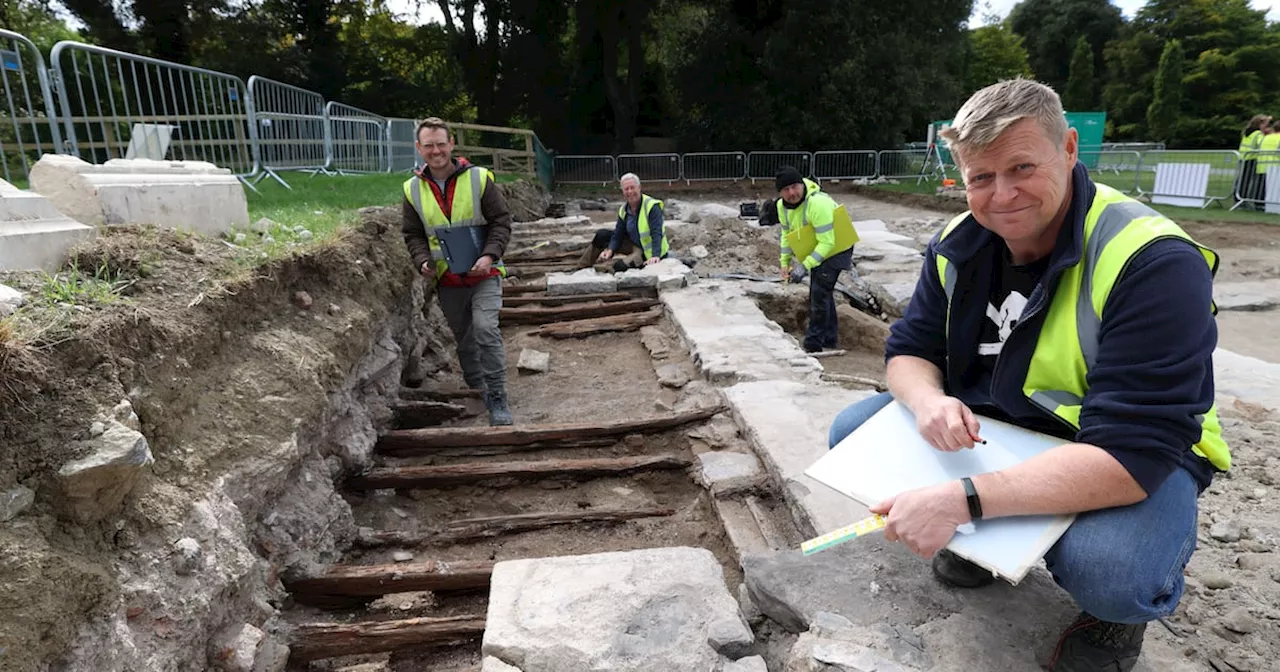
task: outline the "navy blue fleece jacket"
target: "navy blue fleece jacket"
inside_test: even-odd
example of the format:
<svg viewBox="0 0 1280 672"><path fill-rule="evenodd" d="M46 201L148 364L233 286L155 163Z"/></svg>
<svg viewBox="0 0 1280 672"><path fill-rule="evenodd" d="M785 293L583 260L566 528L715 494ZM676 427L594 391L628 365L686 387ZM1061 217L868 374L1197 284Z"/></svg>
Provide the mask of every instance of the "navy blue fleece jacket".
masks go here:
<svg viewBox="0 0 1280 672"><path fill-rule="evenodd" d="M936 235L927 248L921 276L902 319L892 325L885 359L907 354L929 360L944 372L945 391L979 412L1066 439L1098 446L1116 458L1148 494L1157 489L1175 468L1184 467L1196 478L1202 491L1211 482L1215 468L1190 450L1202 434L1196 416L1207 412L1214 400L1212 354L1217 342L1216 322L1211 312L1212 275L1201 253L1185 240L1159 239L1137 254L1114 286L1103 309L1097 365L1088 374L1089 389L1083 401L1078 432L1063 421L1031 404L1022 393L1022 385L1053 290L1063 270L1081 259L1085 215L1096 191L1082 163L1073 172L1072 203L1045 273L1003 348L993 375L984 377L976 357L991 283L1004 241L969 217L940 243ZM939 252L956 264L958 275L948 339L946 325L946 299L938 277L935 255Z"/></svg>
<svg viewBox="0 0 1280 672"><path fill-rule="evenodd" d="M636 248L642 248L639 228L639 221L638 210L634 213L628 203L625 207L626 216L617 218L614 231L609 248L616 253L623 239L629 239ZM648 221L651 239L651 249L643 251L646 258L661 257L661 246L664 233L663 229L664 219L663 207L656 204L649 212Z"/></svg>

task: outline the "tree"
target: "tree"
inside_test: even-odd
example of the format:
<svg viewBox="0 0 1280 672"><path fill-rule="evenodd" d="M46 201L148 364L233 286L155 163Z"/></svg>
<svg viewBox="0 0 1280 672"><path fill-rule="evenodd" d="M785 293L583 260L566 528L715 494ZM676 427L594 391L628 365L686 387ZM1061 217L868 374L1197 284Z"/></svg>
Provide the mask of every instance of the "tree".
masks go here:
<svg viewBox="0 0 1280 672"><path fill-rule="evenodd" d="M1023 44L1023 38L1015 34L1006 25L996 24L981 27L970 31L969 39L971 52L965 80L965 90L970 93L1002 80L1020 77L1032 77L1032 71L1028 62L1028 53Z"/></svg>
<svg viewBox="0 0 1280 672"><path fill-rule="evenodd" d="M1047 84L1060 92L1064 91L1069 77L1068 65L1073 58L1073 52L1079 37L1085 37L1094 48L1094 73L1104 74L1102 48L1118 34L1124 22L1119 9L1108 0L1023 0L1011 10L1008 21L1012 31L1025 38L1031 67L1037 79Z"/></svg>
<svg viewBox="0 0 1280 672"><path fill-rule="evenodd" d="M1182 92L1183 51L1179 40L1172 40L1165 45L1159 64L1154 86L1153 100L1147 111L1148 132L1154 140L1168 142L1173 139L1180 109Z"/></svg>
<svg viewBox="0 0 1280 672"><path fill-rule="evenodd" d="M1081 36L1077 42L1070 65L1069 76L1062 98L1064 107L1069 111L1082 111L1093 110L1096 105L1096 97L1094 79L1094 55L1093 50L1086 37Z"/></svg>

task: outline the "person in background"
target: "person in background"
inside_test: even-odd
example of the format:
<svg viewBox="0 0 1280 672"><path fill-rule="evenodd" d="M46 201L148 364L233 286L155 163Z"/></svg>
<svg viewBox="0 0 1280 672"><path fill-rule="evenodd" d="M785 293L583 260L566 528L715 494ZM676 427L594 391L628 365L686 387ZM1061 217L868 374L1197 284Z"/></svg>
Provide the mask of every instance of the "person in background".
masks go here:
<svg viewBox="0 0 1280 672"><path fill-rule="evenodd" d="M499 321L502 298L501 280L506 271L501 259L512 235L510 211L489 170L452 158L453 140L444 120L433 117L421 121L416 130L416 148L425 163L403 184L402 234L416 270L434 285L439 303L456 341L460 366L467 386L482 390L491 425L513 425L506 390L506 357ZM484 244L479 258L468 272L460 275L450 271L434 231L435 227L484 226Z"/></svg>
<svg viewBox="0 0 1280 672"><path fill-rule="evenodd" d="M1264 180L1259 177L1262 172L1257 169L1257 152L1261 147L1263 138L1271 131L1272 117L1258 113L1251 118L1242 133L1238 151L1242 159L1234 193L1238 197L1237 201L1244 201L1243 207L1249 209L1258 209L1263 198Z"/></svg>
<svg viewBox="0 0 1280 672"><path fill-rule="evenodd" d="M781 277L784 282L799 283L810 273L808 323L803 342L806 353L838 348L838 320L834 292L840 272L852 269L852 247L842 250L835 250L834 216L837 205L831 197L822 191L817 183L805 178L793 166L782 166L775 176L775 186L780 196L776 201L775 210L779 227ZM817 242L812 252L799 262L798 267L792 268L792 251L787 242L787 235L803 226L812 226Z"/></svg>
<svg viewBox="0 0 1280 672"><path fill-rule="evenodd" d="M626 173L619 180L624 202L620 208L614 228L597 230L591 246L585 251L578 265L584 268L597 263L612 262L611 267L616 272L654 264L668 256L669 245L663 229L664 219L663 202L642 193L640 179L633 173Z"/></svg>

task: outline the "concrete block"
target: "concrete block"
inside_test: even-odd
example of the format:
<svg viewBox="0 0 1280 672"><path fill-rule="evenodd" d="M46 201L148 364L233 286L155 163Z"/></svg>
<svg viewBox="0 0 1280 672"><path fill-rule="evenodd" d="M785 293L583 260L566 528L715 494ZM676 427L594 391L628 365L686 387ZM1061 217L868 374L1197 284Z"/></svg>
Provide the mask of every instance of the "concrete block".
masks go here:
<svg viewBox="0 0 1280 672"><path fill-rule="evenodd" d="M45 154L31 170L32 189L48 198L61 211L76 221L93 226L147 224L195 232L211 236L221 234L233 227L249 225L247 202L241 182L229 171L205 162L112 159L99 167L70 156Z"/></svg>
<svg viewBox="0 0 1280 672"><path fill-rule="evenodd" d="M48 199L37 193L18 189L6 181L0 180L0 270L28 270L41 269L52 271L61 265L71 247L94 236L96 230L72 219L57 210Z"/></svg>
<svg viewBox="0 0 1280 672"><path fill-rule="evenodd" d="M587 268L571 273L551 273L546 276L548 296L563 296L615 292L618 286L614 275L598 273L592 268Z"/></svg>
<svg viewBox="0 0 1280 672"><path fill-rule="evenodd" d="M697 455L700 482L716 496L733 494L759 486L764 479L765 475L757 458L752 454L724 451L712 451Z"/></svg>

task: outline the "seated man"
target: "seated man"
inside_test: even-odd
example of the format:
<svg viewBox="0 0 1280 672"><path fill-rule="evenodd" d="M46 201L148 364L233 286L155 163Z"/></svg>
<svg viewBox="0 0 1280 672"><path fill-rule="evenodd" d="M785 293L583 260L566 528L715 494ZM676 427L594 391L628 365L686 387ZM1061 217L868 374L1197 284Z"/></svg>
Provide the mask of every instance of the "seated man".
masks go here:
<svg viewBox="0 0 1280 672"><path fill-rule="evenodd" d="M1215 407L1212 356L1217 336L1211 292L1218 257L1156 211L1091 178L1077 158L1078 133L1068 128L1058 94L1038 82L1015 78L975 92L943 132L964 178L970 211L955 218L929 243L920 277L904 317L893 325L886 347L888 392L846 408L833 422L829 439L832 447L894 398L911 410L923 437L939 451L971 450L980 434L977 412L1070 441L1012 468L901 493L871 509L887 515L886 537L933 561L936 577L953 586L976 587L992 583L992 575L943 549L959 525L983 517L1078 513L1074 523L1045 556L1048 570L1084 611L1059 640L1050 668L1057 672L1131 670L1140 654L1146 623L1172 614L1184 590L1183 571L1196 544L1198 496L1218 472L1231 466Z"/></svg>
<svg viewBox="0 0 1280 672"><path fill-rule="evenodd" d="M619 210L614 230L602 229L597 231L591 245L579 260L579 267L585 268L597 263L612 261L611 268L617 272L658 262L669 254L669 246L663 230L663 202L641 193L640 179L633 173L627 173L619 179L625 202Z"/></svg>

